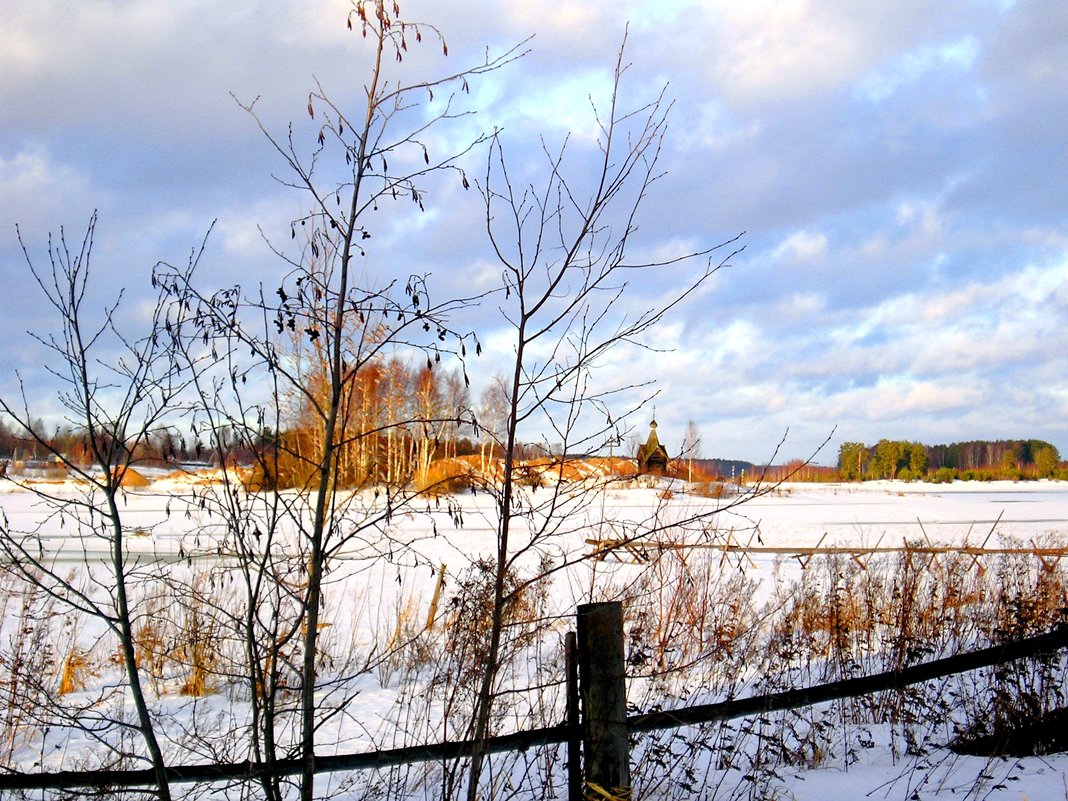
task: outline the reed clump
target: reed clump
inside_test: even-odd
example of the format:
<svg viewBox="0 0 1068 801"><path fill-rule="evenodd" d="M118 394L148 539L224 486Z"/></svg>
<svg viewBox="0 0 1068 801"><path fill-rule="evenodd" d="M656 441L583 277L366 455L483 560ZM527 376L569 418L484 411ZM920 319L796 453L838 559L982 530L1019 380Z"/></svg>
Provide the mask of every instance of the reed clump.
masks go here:
<svg viewBox="0 0 1068 801"><path fill-rule="evenodd" d="M744 561L732 567L714 553L665 549L625 593L631 669L644 696L637 708L667 708L796 688L892 670L1041 633L1068 624L1068 579L1058 563L1045 563L1029 553L976 558L969 554L919 554L908 550L863 561L841 554L816 555L799 574L780 563L769 599L757 604ZM934 769L925 757L939 748L986 756L1036 754L1067 748L1068 694L1062 653L1013 662L899 690L704 726L695 731L641 736L635 788L673 798L690 797L676 779L711 797L769 797L785 769L854 764L865 750L876 746L875 727L883 727L886 746L906 771ZM698 745L715 753L715 759L695 762ZM685 778L702 764L707 775L700 780ZM708 790L714 780L722 792Z"/></svg>

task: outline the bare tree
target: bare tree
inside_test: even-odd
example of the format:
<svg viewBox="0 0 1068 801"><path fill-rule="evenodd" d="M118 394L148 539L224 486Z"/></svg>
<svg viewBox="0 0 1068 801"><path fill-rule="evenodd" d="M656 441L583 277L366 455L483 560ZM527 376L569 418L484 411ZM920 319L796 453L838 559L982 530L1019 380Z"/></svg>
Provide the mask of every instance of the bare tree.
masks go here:
<svg viewBox="0 0 1068 801"><path fill-rule="evenodd" d="M453 297L435 303L426 275L410 275L407 280L372 277L365 286L358 282L363 258L375 242L375 213L381 208L422 210L427 202L427 182L451 174L463 187L471 186L458 160L485 138L443 155L429 151L430 129L457 116L451 101L423 120L412 112L441 92L466 91L470 80L499 68L521 54L513 50L436 79L404 84L390 78L389 65L404 60L410 44L435 40L448 53L436 27L402 19L396 3L355 0L347 23L371 45L371 61L362 101L352 109L336 102L321 85L309 94L307 112L319 125L310 148L293 135L275 136L258 117L254 103L243 105L288 169L283 182L297 190L309 211L292 224L295 251L270 243L290 272L275 292L232 289L205 296L181 273L164 279L182 307L194 310L183 352L192 366L200 347L214 347L222 358L197 374L197 422L208 437L227 425L239 427L245 444L258 447L258 472L265 488L276 489L284 478L282 464L293 465L299 495L282 500L276 492L251 502L238 485L228 485L216 504L229 523L234 549L241 555L249 687L261 706L255 715L254 758L268 768L277 759L294 753L301 759L300 798L313 798L317 732L349 700L336 683L325 689L317 682L325 578L335 556L344 549L351 560L353 549L369 563L394 551L385 531L393 514L416 496L402 485L392 453L385 471L395 488L373 503L350 491L371 480L371 470L346 487L344 465L384 437L390 450L409 432L420 429L420 465L425 473L435 442L458 416L438 403L437 372L443 355L460 358L479 347L473 336L452 329L449 316L475 301ZM384 367L399 354L424 359L423 380L427 403L406 413L395 405L372 417L359 389L371 370L384 370L383 380L393 383L399 371ZM299 696L297 709L279 703L281 683L277 671L284 655L298 664ZM279 734L294 715L298 734L291 745L279 741ZM264 779L264 791L273 799L283 795L277 779ZM298 429L284 413L285 400L304 417ZM296 353L283 345L287 330L303 343ZM269 388L269 397L253 399L246 386ZM268 443L256 441L267 423L276 433ZM279 545L297 549L279 562ZM252 516L248 504L260 506Z"/></svg>
<svg viewBox="0 0 1068 801"><path fill-rule="evenodd" d="M38 268L18 233L29 271L58 318L54 334L31 334L50 354L46 369L60 385L59 397L66 414L66 422L80 440L88 459L74 458L58 449L33 423L24 389L20 404L0 397L0 409L25 428L38 446L78 480L82 490L74 497L33 486L29 487L58 518L81 536L105 542L109 555L107 581L97 580L82 588L54 564L55 555L45 551L38 531L18 532L6 523L0 526L0 545L7 558L7 566L75 612L85 613L103 622L117 641L128 688L136 714L135 724L113 719L105 725L131 726L140 735L156 778L155 793L161 799L170 799L164 759L138 669L133 620L136 613L130 591L137 574L128 559L123 507L124 482L132 472L140 449L155 437L168 436L176 403L186 385L163 330L170 304L165 292L161 292L143 336L131 338L121 330L118 319L119 299L95 314L89 299L92 253L96 224L94 214L79 247L72 249L62 229L57 241L49 240L49 267Z"/></svg>
<svg viewBox="0 0 1068 801"><path fill-rule="evenodd" d="M445 377L444 398L446 413L449 419L444 431L445 441L445 457L457 457L457 447L460 440L471 428L473 410L471 400L469 383L465 382L459 370L452 370Z"/></svg>
<svg viewBox="0 0 1068 801"><path fill-rule="evenodd" d="M481 433L481 468L484 473L488 471L489 457L493 456L496 448L503 448L506 435L509 405L511 394L507 377L502 374L495 374L482 392L478 418L479 429Z"/></svg>
<svg viewBox="0 0 1068 801"><path fill-rule="evenodd" d="M561 452L551 471L563 479L567 453L597 452L626 436L626 412L611 408L641 384L605 388L596 382L594 368L608 353L633 344L726 262L711 256L734 241L654 262L630 259L630 246L637 231L639 210L659 175L657 163L667 127L669 104L662 95L631 111L622 106L622 86L627 67L622 46L615 67L613 90L608 109L596 110L600 128L598 169L589 183L569 177L567 143L557 151L544 150L546 176L540 185L517 185L512 177L500 135L493 140L481 188L485 202L487 235L504 272L504 298L500 300L503 316L512 327L514 359L507 385L510 390L502 442L504 456L503 479L497 488L497 547L487 656L469 732L478 741L491 734L509 599L525 584L515 576L524 557L535 553L552 559L551 541L577 524L573 514L586 500L563 489L563 481L552 482L541 498L521 488L522 471L515 454L524 430L546 430ZM686 270L675 293L667 300L633 316L615 312L632 279L641 274L669 269ZM471 762L468 801L478 798L484 755L477 752ZM539 572L560 568L541 560Z"/></svg>

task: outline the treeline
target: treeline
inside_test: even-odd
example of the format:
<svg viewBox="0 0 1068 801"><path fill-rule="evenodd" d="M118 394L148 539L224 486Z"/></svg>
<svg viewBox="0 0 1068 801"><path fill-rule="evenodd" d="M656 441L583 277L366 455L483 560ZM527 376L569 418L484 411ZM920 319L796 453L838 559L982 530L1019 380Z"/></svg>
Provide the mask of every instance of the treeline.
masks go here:
<svg viewBox="0 0 1068 801"><path fill-rule="evenodd" d="M479 454L484 464L501 455L500 443L506 421L509 385L495 377L475 403L462 373L428 365L413 367L397 358L375 360L345 376L338 424L341 444L336 454L338 485L353 487L371 483L398 484L425 481L431 464L438 459ZM283 399L275 427L217 426L210 435L168 426L124 445L131 465L154 467L202 464L257 467L258 485L276 488L302 487L316 467L322 445L315 433L329 388L323 372L312 358L306 363L304 394ZM57 457L75 466L95 466L94 452L105 452L102 441L95 449L85 432L66 426L49 426L38 417L22 428L0 418L0 463L10 463L14 468L45 467ZM544 446L517 443L516 454L522 461L547 455Z"/></svg>
<svg viewBox="0 0 1068 801"><path fill-rule="evenodd" d="M858 442L847 442L840 445L837 469L838 479L846 481L889 479L947 482L955 480L1011 480L1053 478L1068 479L1068 465L1061 463L1059 450L1048 442L1036 439L987 441L981 440L939 445L883 439L873 446Z"/></svg>
<svg viewBox="0 0 1068 801"><path fill-rule="evenodd" d="M507 417L509 386L500 378L493 379L476 404L461 369L450 371L428 364L414 368L397 358L372 359L357 371L344 375L338 419L335 476L339 486L425 484L431 481L431 465L437 460L479 453L484 465L499 454ZM266 488L304 487L315 472L322 449L323 412L330 389L326 381L326 372L312 357L305 384L305 393L291 403L283 430L269 449L260 449L257 464L259 479ZM544 455L544 449L517 445L516 454L521 459Z"/></svg>
<svg viewBox="0 0 1068 801"><path fill-rule="evenodd" d="M746 474L747 479L758 480L762 483L774 483L786 481L792 481L816 483L830 483L838 480L839 475L837 470L832 467L815 465L803 459L794 459L784 464L778 465L771 465L756 467Z"/></svg>
<svg viewBox="0 0 1068 801"><path fill-rule="evenodd" d="M52 461L56 455L76 466L87 466L94 463L93 444L85 432L63 425L50 428L39 418L30 420L28 428L14 425L0 418L0 460L22 464L39 464ZM159 465L212 460L212 449L193 437L184 438L174 431L161 429L148 437L126 444L134 461L147 465ZM103 439L97 443L98 447L107 444Z"/></svg>

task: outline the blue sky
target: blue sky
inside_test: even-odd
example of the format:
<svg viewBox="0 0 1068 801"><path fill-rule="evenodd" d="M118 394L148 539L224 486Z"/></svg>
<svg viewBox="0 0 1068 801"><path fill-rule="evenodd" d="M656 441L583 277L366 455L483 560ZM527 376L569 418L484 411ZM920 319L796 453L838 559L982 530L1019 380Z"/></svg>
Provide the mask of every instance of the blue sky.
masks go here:
<svg viewBox="0 0 1068 801"><path fill-rule="evenodd" d="M534 35L529 56L470 87L476 114L447 129L441 146L498 126L517 169L537 169L539 137L556 144L570 131L580 155L592 128L588 97L604 101L617 49L629 22L627 101L642 103L666 85L674 103L659 181L641 218L640 248L646 252L709 246L745 231L745 250L700 293L675 311L654 336L660 352L632 353L605 362L599 379L607 385L639 375L657 380L660 432L670 449L690 418L698 421L705 455L764 461L789 429L780 459L806 455L835 430L819 462L834 462L840 441L897 438L933 442L1038 436L1068 451L1068 19L1063 0L976 0L672 2L532 0L523 3L407 0L404 16L437 24L450 43L447 63L433 46L414 49L404 68L414 75L454 69ZM78 231L99 208L97 274L102 296L123 286L134 317L156 260L182 262L217 218L202 268L211 281L269 282L282 271L260 239L259 228L285 237L300 200L270 177L283 169L255 126L229 95L252 101L272 131L300 124L314 75L341 103L356 100L367 70L367 50L345 26L347 3L180 0L140 2L9 0L0 21L0 311L6 335L0 342L0 388L9 393L17 367L43 406L49 395L21 331L49 324L28 280L13 231L17 222L32 250L42 257L48 230ZM432 272L445 283L473 283L494 272L476 198L454 186L439 188L420 217L396 216L368 266L401 263ZM501 323L491 309L473 323L491 344ZM653 300L671 284L636 285L636 304ZM493 348L474 370L475 384L495 371Z"/></svg>

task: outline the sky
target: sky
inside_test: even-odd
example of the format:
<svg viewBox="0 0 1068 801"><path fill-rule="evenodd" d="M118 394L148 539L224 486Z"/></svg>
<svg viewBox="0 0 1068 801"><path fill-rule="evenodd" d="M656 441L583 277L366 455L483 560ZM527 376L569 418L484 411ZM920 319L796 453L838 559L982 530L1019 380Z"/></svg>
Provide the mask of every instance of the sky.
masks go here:
<svg viewBox="0 0 1068 801"><path fill-rule="evenodd" d="M604 358L596 377L603 387L652 380L661 440L677 449L689 419L701 429L701 455L759 462L809 456L834 464L840 442L903 438L932 444L975 439L1041 438L1068 454L1068 11L1063 0L900 0L894 3L786 0L575 0L511 2L406 0L403 16L437 25L449 43L447 60L434 42L412 47L403 74L427 77L469 66L528 39L524 58L472 82L464 116L431 141L444 149L498 128L515 174L535 181L545 166L541 145L557 149L567 136L577 183L589 175L595 127L590 101L605 108L617 53L626 35L624 103L638 107L664 90L673 104L657 180L640 215L634 250L648 255L703 249L739 236L744 249L650 333L648 348ZM200 269L208 282L270 285L284 270L260 236L285 239L302 199L275 179L285 167L238 101L253 101L266 129L309 139L305 106L317 80L341 105L357 105L369 68L369 48L345 23L349 5L341 0L154 0L150 2L7 0L0 21L0 337L0 392L13 392L16 369L40 409L53 397L40 354L22 332L49 330L48 311L32 283L14 231L17 223L33 259L44 259L50 230L80 237L93 210L98 210L93 301L100 305L122 287L132 321L151 293L149 277L156 261L183 263L213 225ZM434 188L421 215L409 208L385 221L365 269L429 272L439 286L474 285L496 274L478 197L453 183ZM497 370L508 350L500 316L492 306L471 321L488 351L471 369L476 388ZM636 277L627 304L651 306L685 283L685 274ZM475 149L467 169L484 170L485 150ZM643 435L652 409L632 418Z"/></svg>

